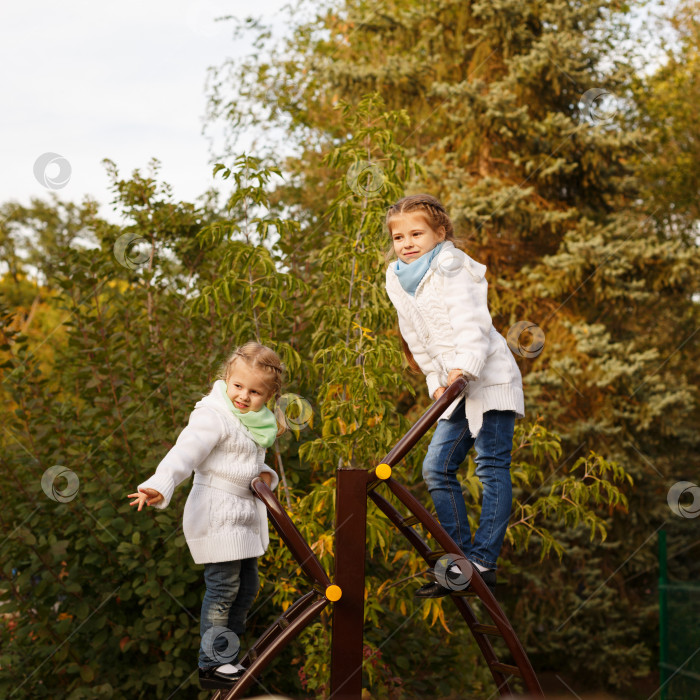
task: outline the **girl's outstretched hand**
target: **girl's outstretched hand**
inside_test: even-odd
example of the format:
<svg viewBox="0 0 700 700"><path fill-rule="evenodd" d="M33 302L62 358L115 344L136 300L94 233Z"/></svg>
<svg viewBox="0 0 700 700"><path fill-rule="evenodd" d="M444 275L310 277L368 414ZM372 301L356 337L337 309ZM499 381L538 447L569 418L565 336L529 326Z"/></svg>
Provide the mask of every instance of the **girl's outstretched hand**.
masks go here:
<svg viewBox="0 0 700 700"><path fill-rule="evenodd" d="M445 392L446 388L441 386L436 389L434 393L434 399L437 401L442 395Z"/></svg>
<svg viewBox="0 0 700 700"><path fill-rule="evenodd" d="M164 499L161 493L154 489L147 488L142 491L130 494L126 497L136 499L128 504L131 506L138 504L137 510L140 512L144 504L148 506L157 504Z"/></svg>

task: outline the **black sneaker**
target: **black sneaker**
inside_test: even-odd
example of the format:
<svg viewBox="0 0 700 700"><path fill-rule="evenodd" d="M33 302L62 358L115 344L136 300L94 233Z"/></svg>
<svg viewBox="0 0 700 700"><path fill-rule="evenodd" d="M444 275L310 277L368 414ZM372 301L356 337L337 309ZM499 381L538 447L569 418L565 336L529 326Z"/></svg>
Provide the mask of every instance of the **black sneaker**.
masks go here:
<svg viewBox="0 0 700 700"><path fill-rule="evenodd" d="M449 589L444 587L436 581L427 583L422 586L414 593L414 597L421 598L438 598L446 596L453 592Z"/></svg>
<svg viewBox="0 0 700 700"><path fill-rule="evenodd" d="M232 687L240 678L244 674L244 669L228 664L222 666L206 669L199 668L199 680L201 689L224 689Z"/></svg>
<svg viewBox="0 0 700 700"><path fill-rule="evenodd" d="M490 590L493 595L495 593L496 581L496 570L487 570L483 572L479 571L474 567L481 577L484 582Z"/></svg>

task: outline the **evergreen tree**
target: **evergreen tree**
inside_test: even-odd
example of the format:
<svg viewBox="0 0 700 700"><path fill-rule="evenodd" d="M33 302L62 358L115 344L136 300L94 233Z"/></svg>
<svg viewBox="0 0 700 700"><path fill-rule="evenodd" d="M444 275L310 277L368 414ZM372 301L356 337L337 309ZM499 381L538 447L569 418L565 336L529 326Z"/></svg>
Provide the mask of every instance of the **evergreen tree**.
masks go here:
<svg viewBox="0 0 700 700"><path fill-rule="evenodd" d="M663 62L657 70L648 75L639 76L634 85L636 109L629 116L629 123L650 130L651 136L643 152L638 154L638 175L644 186L644 196L661 233L684 240L686 247L692 247L696 235L700 212L697 194L699 188L697 163L700 158L700 119L695 107L700 99L700 26L700 4L696 0L686 0L677 4L673 14L664 22L660 22L659 33L663 36L663 29L672 29L671 37L663 47Z"/></svg>

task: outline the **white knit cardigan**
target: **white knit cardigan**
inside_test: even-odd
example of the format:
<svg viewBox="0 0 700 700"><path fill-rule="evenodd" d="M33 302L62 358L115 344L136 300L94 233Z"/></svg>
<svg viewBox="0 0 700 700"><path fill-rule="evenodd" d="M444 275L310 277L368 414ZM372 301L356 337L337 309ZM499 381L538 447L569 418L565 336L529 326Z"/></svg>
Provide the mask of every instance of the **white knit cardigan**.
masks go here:
<svg viewBox="0 0 700 700"><path fill-rule="evenodd" d="M165 497L155 507L164 508L168 505L176 487L195 473L194 483L185 504L183 518L183 531L192 556L196 564L230 561L260 556L266 551L269 540L265 506L249 490L252 479L264 471L272 474L272 488L276 488L278 481L276 473L264 464L264 449L255 442L252 436L227 405L220 390L215 386L209 394L197 403L176 443L159 464L154 475L138 487L138 491L149 487L158 491Z"/></svg>
<svg viewBox="0 0 700 700"><path fill-rule="evenodd" d="M483 421L483 413L490 410L513 410L519 419L525 415L521 373L504 337L494 329L487 303L486 267L472 259L450 241L446 241L412 296L403 289L396 274L396 262L390 263L386 275L386 289L398 315L400 331L418 365L426 376L429 396L433 396L438 387L447 385L448 374L453 369L459 369L475 377L442 415L441 419L449 418L462 397L466 396L465 411L472 437L477 437Z"/></svg>

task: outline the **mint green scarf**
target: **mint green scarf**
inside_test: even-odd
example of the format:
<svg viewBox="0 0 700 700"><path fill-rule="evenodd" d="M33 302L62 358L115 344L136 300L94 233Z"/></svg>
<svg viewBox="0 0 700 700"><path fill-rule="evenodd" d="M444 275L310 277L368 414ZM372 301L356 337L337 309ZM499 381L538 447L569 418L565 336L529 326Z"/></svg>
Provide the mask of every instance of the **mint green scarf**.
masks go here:
<svg viewBox="0 0 700 700"><path fill-rule="evenodd" d="M241 422L259 446L267 448L274 444L277 432L277 423L274 414L265 406L258 411L249 411L244 413L237 409L228 396L226 383L222 380L217 380L214 385L221 391L228 406L232 412Z"/></svg>

